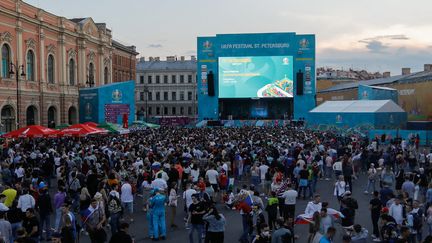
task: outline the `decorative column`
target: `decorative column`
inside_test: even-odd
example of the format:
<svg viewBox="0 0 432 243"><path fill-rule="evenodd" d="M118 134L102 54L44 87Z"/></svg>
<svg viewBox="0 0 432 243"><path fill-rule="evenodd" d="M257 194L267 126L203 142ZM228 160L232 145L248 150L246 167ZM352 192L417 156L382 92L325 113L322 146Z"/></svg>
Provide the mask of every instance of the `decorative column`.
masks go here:
<svg viewBox="0 0 432 243"><path fill-rule="evenodd" d="M79 87L80 85L85 86L86 80L86 44L85 40L79 40L78 43L78 83Z"/></svg>
<svg viewBox="0 0 432 243"><path fill-rule="evenodd" d="M99 81L98 83L95 79L95 86L99 86L103 84L104 84L105 77L104 76L104 47L102 46L100 46L98 51L99 59Z"/></svg>

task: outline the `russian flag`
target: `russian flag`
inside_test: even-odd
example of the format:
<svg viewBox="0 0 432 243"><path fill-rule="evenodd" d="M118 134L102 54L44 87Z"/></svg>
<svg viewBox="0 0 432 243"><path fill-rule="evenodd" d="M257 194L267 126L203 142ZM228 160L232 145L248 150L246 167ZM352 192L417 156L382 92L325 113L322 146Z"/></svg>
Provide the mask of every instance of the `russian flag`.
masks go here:
<svg viewBox="0 0 432 243"><path fill-rule="evenodd" d="M253 200L250 194L248 194L244 200L244 201L247 205L252 206L253 204Z"/></svg>
<svg viewBox="0 0 432 243"><path fill-rule="evenodd" d="M295 224L309 224L310 221L312 221L313 215L303 214L301 214L297 216L295 220ZM335 219L344 218L344 216L341 212L336 210L332 208L327 208L327 213L331 216L335 218Z"/></svg>

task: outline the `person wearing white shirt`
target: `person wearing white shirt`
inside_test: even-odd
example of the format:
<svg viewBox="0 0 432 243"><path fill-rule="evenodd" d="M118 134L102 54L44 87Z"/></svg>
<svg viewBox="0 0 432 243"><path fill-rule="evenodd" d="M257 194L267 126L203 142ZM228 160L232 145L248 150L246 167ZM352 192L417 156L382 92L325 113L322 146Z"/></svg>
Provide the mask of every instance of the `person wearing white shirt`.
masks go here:
<svg viewBox="0 0 432 243"><path fill-rule="evenodd" d="M314 200L308 203L306 208L305 210L305 214L307 215L311 215L311 216L316 212L320 212L322 207L322 205L320 201L320 194L319 196L318 194L314 196Z"/></svg>
<svg viewBox="0 0 432 243"><path fill-rule="evenodd" d="M157 189L161 191L166 191L166 190L168 187L167 182L163 179L162 178L162 174L158 174L156 179L152 181L151 186L153 189Z"/></svg>
<svg viewBox="0 0 432 243"><path fill-rule="evenodd" d="M403 207L401 203L400 202L400 198L395 198L394 202L391 205L389 209L389 215L393 217L398 225L402 225L402 224L404 220L403 211Z"/></svg>
<svg viewBox="0 0 432 243"><path fill-rule="evenodd" d="M18 202L17 208L20 208L23 213L24 213L28 210L26 209L33 208L34 210L35 204L35 199L29 193L26 188L26 191L25 189L24 194L19 197Z"/></svg>
<svg viewBox="0 0 432 243"><path fill-rule="evenodd" d="M287 187L286 191L282 194L282 198L286 199L285 200L284 207L284 218L293 218L295 213L295 209L296 199L298 195L298 192L292 188L290 183Z"/></svg>
<svg viewBox="0 0 432 243"><path fill-rule="evenodd" d="M185 208L184 208L186 215L185 219L187 219L188 214L188 210L190 206L193 202L192 201L192 195L196 194L197 192L197 191L191 188L191 184L188 183L186 186L186 190L183 193L183 197L185 204Z"/></svg>
<svg viewBox="0 0 432 243"><path fill-rule="evenodd" d="M121 195L120 197L122 205L126 213L129 213L130 221L133 222L132 213L133 215L133 196L132 187L129 183L128 177L125 178L125 183L122 185L121 190Z"/></svg>
<svg viewBox="0 0 432 243"><path fill-rule="evenodd" d="M340 174L341 176L342 174L342 163L340 160L336 162L333 165L333 170L335 174L336 178L338 178Z"/></svg>
<svg viewBox="0 0 432 243"><path fill-rule="evenodd" d="M211 169L207 171L205 175L211 185L214 190L214 200L217 200L218 196L219 187L218 186L218 178L219 174L215 169L214 165L213 165L209 168Z"/></svg>

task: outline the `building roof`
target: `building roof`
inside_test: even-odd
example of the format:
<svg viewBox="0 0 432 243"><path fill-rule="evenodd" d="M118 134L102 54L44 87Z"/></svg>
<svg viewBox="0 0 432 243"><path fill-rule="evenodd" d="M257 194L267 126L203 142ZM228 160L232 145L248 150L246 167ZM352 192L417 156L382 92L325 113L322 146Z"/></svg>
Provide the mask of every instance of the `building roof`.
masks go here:
<svg viewBox="0 0 432 243"><path fill-rule="evenodd" d="M359 86L370 87L368 88L383 90L393 91L397 91L397 89L387 87L377 86L373 86L360 84Z"/></svg>
<svg viewBox="0 0 432 243"><path fill-rule="evenodd" d="M405 112L404 110L391 100L348 100L346 101L327 101L310 111L312 113L374 113L395 112Z"/></svg>
<svg viewBox="0 0 432 243"><path fill-rule="evenodd" d="M351 83L347 83L336 85L327 89L322 90L317 93L320 93L338 91L342 90L358 88L359 85L366 85L371 86L387 84L394 83L408 83L413 82L432 81L432 71L423 71L419 72L413 73L406 75L399 75L386 78L382 78L362 81Z"/></svg>
<svg viewBox="0 0 432 243"><path fill-rule="evenodd" d="M71 21L75 23L79 23L88 18L71 18L73 19L68 19Z"/></svg>
<svg viewBox="0 0 432 243"><path fill-rule="evenodd" d="M137 72L142 71L157 71L178 70L187 70L196 71L197 69L197 65L196 61L192 60L188 60L180 61L182 60L178 60L176 61L144 61L138 62L137 67Z"/></svg>
<svg viewBox="0 0 432 243"><path fill-rule="evenodd" d="M112 46L117 49L119 49L123 51L127 52L136 56L136 55L140 54L136 51L136 47L132 45L130 46L125 45L118 41L114 40L112 40Z"/></svg>

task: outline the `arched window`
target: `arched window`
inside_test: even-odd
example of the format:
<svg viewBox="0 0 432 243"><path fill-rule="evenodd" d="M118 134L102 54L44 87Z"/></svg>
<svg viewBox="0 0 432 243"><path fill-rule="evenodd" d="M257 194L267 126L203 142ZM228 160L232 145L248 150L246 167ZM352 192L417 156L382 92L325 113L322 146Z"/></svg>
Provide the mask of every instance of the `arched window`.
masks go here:
<svg viewBox="0 0 432 243"><path fill-rule="evenodd" d="M34 81L35 81L34 76L34 52L31 50L30 49L27 53L27 80Z"/></svg>
<svg viewBox="0 0 432 243"><path fill-rule="evenodd" d="M10 49L8 45L6 44L5 43L2 47L2 74L1 72L3 78L8 78L10 77L9 73L10 69Z"/></svg>
<svg viewBox="0 0 432 243"><path fill-rule="evenodd" d="M49 83L53 84L54 82L54 59L53 55L49 55L48 58L48 64L47 73L48 83Z"/></svg>
<svg viewBox="0 0 432 243"><path fill-rule="evenodd" d="M95 64L91 63L89 65L88 75L89 79L89 85L90 87L94 87L95 83L94 70L94 65Z"/></svg>
<svg viewBox="0 0 432 243"><path fill-rule="evenodd" d="M75 85L75 63L74 59L70 59L69 62L69 84L71 85Z"/></svg>
<svg viewBox="0 0 432 243"><path fill-rule="evenodd" d="M108 74L109 76L108 71L108 67L105 67L104 72L104 84L108 84Z"/></svg>

